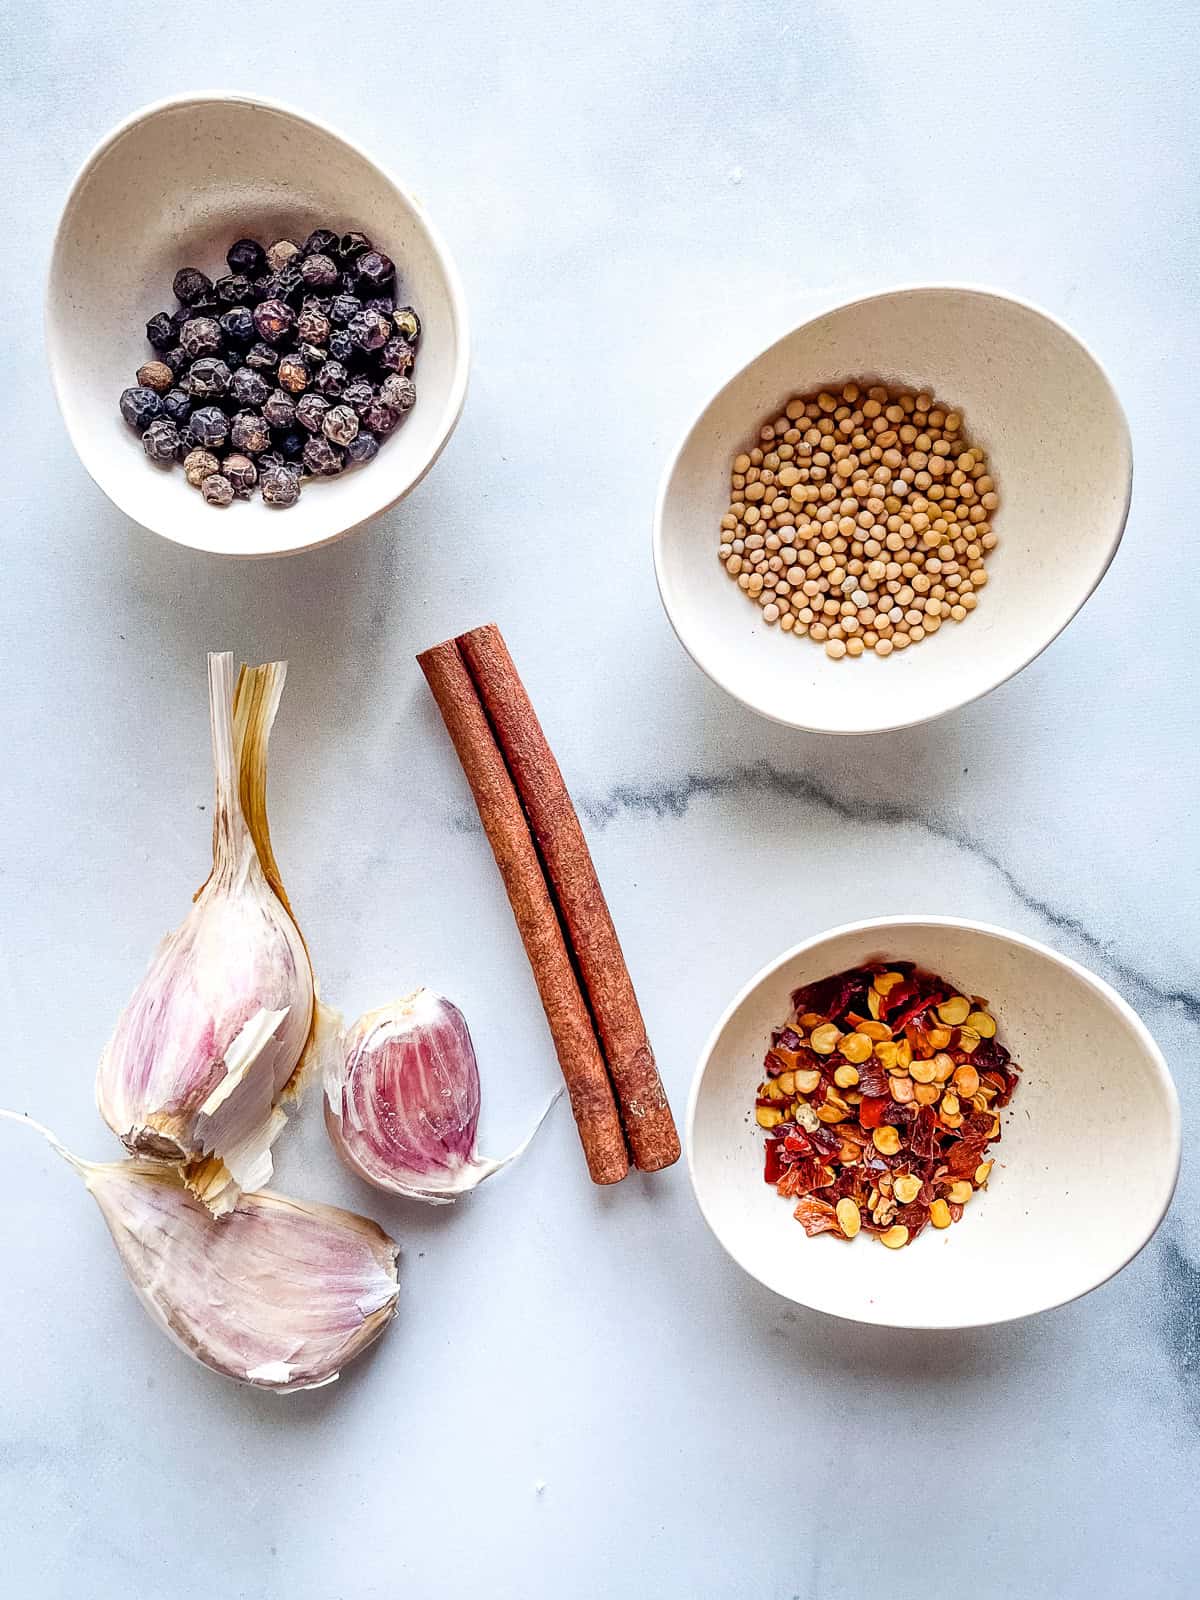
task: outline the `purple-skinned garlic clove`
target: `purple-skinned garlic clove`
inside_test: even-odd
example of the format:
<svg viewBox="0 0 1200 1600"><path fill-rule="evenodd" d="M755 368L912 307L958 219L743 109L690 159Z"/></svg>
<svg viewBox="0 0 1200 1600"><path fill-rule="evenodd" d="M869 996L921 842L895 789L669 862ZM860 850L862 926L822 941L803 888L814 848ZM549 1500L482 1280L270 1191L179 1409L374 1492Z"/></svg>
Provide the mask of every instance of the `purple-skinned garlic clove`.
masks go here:
<svg viewBox="0 0 1200 1600"><path fill-rule="evenodd" d="M382 1190L434 1204L451 1202L521 1156L561 1091L554 1095L526 1141L501 1160L480 1157L475 1149L481 1090L476 1056L465 1017L451 1001L423 987L402 1000L361 1016L324 1057L325 1119L330 1138L342 1160L356 1174Z"/></svg>
<svg viewBox="0 0 1200 1600"><path fill-rule="evenodd" d="M314 980L306 947L279 877L266 817L266 768L268 740L283 689L286 666L282 661L234 672L233 658L225 652L209 656L210 719L216 780L212 871L183 923L164 940L121 1016L101 1059L96 1085L99 1111L133 1156L175 1165L214 1214L232 1210L240 1192L262 1188L272 1176L271 1144L287 1120L279 1102L296 1095L314 1026Z"/></svg>
<svg viewBox="0 0 1200 1600"><path fill-rule="evenodd" d="M170 1165L138 1159L96 1165L75 1157L46 1128L12 1112L0 1111L0 1117L24 1123L43 1135L80 1176L99 1207L133 1287L153 1320L189 1356L220 1375L278 1393L325 1386L381 1335L394 1316L398 1294L396 1245L373 1221L336 1207L296 1200L267 1191L241 1195L226 1215L215 1218Z"/></svg>

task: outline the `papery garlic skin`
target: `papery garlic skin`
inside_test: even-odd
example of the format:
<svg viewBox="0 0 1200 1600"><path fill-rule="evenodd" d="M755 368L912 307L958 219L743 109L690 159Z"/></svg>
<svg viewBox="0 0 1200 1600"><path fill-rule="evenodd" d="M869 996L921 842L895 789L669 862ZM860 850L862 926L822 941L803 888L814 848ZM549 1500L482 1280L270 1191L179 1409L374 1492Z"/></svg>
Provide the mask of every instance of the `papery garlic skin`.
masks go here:
<svg viewBox="0 0 1200 1600"><path fill-rule="evenodd" d="M449 1000L423 987L401 1001L365 1014L342 1036L341 1047L324 1054L325 1118L330 1138L342 1160L356 1174L383 1190L434 1204L449 1203L522 1155L550 1108L549 1104L527 1139L510 1156L497 1160L478 1157L474 1148L480 1107L480 1086L476 1055L464 1016Z"/></svg>
<svg viewBox="0 0 1200 1600"><path fill-rule="evenodd" d="M227 1216L215 1218L169 1165L139 1160L97 1165L76 1159L46 1129L6 1111L0 1114L39 1130L81 1175L102 1213L131 1282L151 1317L186 1353L211 1370L242 1383L283 1392L324 1386L382 1333L394 1315L398 1296L397 1246L374 1222L338 1208L293 1200L271 1192L243 1195Z"/></svg>
<svg viewBox="0 0 1200 1600"><path fill-rule="evenodd" d="M283 662L242 672L235 697L232 656L209 656L210 711L216 783L212 873L183 924L165 939L122 1015L101 1060L96 1084L100 1113L134 1156L194 1166L193 1184L214 1211L228 1211L240 1192L261 1188L272 1176L270 1145L287 1120L277 1103L295 1073L310 1035L315 987L306 948L278 882L265 821L265 750L286 673ZM248 823L243 798L256 814L257 838Z"/></svg>

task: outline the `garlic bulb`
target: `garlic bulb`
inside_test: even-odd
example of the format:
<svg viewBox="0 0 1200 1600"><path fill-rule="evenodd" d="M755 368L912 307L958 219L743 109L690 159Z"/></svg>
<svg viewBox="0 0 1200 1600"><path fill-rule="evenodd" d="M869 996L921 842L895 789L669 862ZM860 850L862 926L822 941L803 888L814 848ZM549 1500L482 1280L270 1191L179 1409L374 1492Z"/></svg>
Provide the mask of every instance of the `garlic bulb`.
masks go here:
<svg viewBox="0 0 1200 1600"><path fill-rule="evenodd" d="M379 1189L436 1204L450 1203L517 1158L527 1147L561 1090L555 1094L527 1139L510 1156L497 1160L478 1157L474 1148L480 1105L480 1082L474 1049L463 1013L448 1000L422 987L402 1001L363 1015L324 1058L325 1116L330 1138L345 1164Z"/></svg>
<svg viewBox="0 0 1200 1600"><path fill-rule="evenodd" d="M213 1371L240 1382L285 1393L328 1384L381 1334L394 1315L397 1298L397 1247L373 1221L337 1208L293 1200L271 1192L243 1195L227 1216L215 1219L168 1164L138 1160L96 1165L73 1156L47 1129L10 1111L0 1115L33 1127L75 1168L98 1204L132 1284L154 1321L190 1356Z"/></svg>
<svg viewBox="0 0 1200 1600"><path fill-rule="evenodd" d="M280 881L268 831L265 800L267 744L287 673L283 662L242 670L234 687L232 655L209 655L210 720L216 777L212 872L184 922L164 940L125 1010L100 1062L96 1100L106 1121L134 1156L181 1165L188 1183L216 1214L235 1206L239 1192L260 1189L272 1176L270 1146L287 1119L277 1103L296 1076L313 1024L314 984L309 958Z"/></svg>

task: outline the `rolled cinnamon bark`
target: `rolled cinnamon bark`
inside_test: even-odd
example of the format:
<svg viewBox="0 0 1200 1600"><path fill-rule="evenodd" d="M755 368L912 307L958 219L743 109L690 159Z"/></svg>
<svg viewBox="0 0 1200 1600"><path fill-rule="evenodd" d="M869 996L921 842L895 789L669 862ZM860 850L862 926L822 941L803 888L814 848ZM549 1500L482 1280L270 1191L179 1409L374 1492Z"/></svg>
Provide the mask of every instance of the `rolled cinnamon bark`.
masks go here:
<svg viewBox="0 0 1200 1600"><path fill-rule="evenodd" d="M590 1174L596 1184L612 1184L627 1175L629 1163L621 1122L606 1067L519 798L455 641L440 644L417 656L462 765L496 861L532 969L562 1071Z"/></svg>
<svg viewBox="0 0 1200 1600"><path fill-rule="evenodd" d="M680 1143L621 948L578 818L559 768L499 630L489 624L460 636L457 642L531 826L574 955L620 1107L630 1150L637 1168L655 1172L679 1159Z"/></svg>

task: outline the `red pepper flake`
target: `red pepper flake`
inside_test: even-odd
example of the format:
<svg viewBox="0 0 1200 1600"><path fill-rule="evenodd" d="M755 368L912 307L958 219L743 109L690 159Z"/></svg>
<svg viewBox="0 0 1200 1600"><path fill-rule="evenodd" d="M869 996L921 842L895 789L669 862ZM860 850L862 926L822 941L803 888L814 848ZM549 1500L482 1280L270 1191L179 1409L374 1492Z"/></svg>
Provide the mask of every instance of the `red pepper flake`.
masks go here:
<svg viewBox="0 0 1200 1600"><path fill-rule="evenodd" d="M827 1231L848 1239L860 1229L910 1243L933 1221L940 1228L960 1219L978 1173L985 1184L991 1168L985 1151L999 1136L998 1111L1009 1103L1019 1074L981 998L963 995L945 980L909 962L877 963L824 978L794 991L792 1016L773 1033L756 1099L756 1121L768 1131L763 1176L782 1196L799 1200L794 1213L810 1237ZM842 1040L831 1053L813 1050L813 1031L832 1023ZM844 1231L837 1209L839 1201L847 1224Z"/></svg>
<svg viewBox="0 0 1200 1600"><path fill-rule="evenodd" d="M832 1231L841 1233L834 1206L826 1201L810 1195L802 1199L795 1209L794 1216L801 1224L809 1237Z"/></svg>

